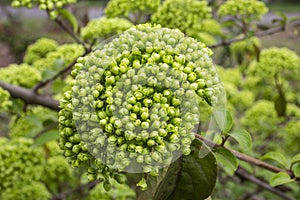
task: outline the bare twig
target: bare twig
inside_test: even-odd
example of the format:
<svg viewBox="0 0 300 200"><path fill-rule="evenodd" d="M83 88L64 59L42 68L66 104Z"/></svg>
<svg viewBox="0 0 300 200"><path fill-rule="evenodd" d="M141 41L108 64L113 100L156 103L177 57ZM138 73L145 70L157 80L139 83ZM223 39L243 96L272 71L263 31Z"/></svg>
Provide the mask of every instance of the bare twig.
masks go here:
<svg viewBox="0 0 300 200"><path fill-rule="evenodd" d="M13 85L0 81L0 87L1 87L9 92L12 97L22 99L26 104L30 104L41 105L56 111L60 110L59 107L59 101L55 100L48 95L39 95L37 94L32 90L17 86Z"/></svg>
<svg viewBox="0 0 300 200"><path fill-rule="evenodd" d="M262 161L255 158L242 153L235 150L229 149L227 148L229 151L239 159L254 165L268 170L276 173L281 172L285 172L291 176L291 178L294 178L294 174L290 171L285 169L277 168L279 167L274 166ZM196 133L196 138L202 141L208 146L212 148L216 148L221 147L220 145L213 142L197 134Z"/></svg>
<svg viewBox="0 0 300 200"><path fill-rule="evenodd" d="M284 31L286 30L286 26L280 26L278 27L270 28L270 29L263 31L255 32L253 35L253 36L262 37ZM246 36L244 37L231 39L226 41L223 41L214 45L207 46L210 48L216 48L218 47L230 45L232 43L236 42L241 41L247 38ZM296 21L296 22L290 24L294 27L300 26L300 21Z"/></svg>
<svg viewBox="0 0 300 200"><path fill-rule="evenodd" d="M55 18L54 21L65 31L79 44L81 44L86 50L89 48L87 48L85 43L82 41L80 39L75 33L71 30L61 21L57 18Z"/></svg>
<svg viewBox="0 0 300 200"><path fill-rule="evenodd" d="M51 200L62 200L66 199L67 196L73 193L77 193L82 192L87 189L90 190L96 186L99 182L100 181L93 181L79 186L75 189L66 191L53 196Z"/></svg>
<svg viewBox="0 0 300 200"><path fill-rule="evenodd" d="M47 126L42 130L36 134L33 138L33 139L37 139L38 137L42 135L48 131L53 129L53 128L57 127L58 123L56 122L54 122L52 123Z"/></svg>
<svg viewBox="0 0 300 200"><path fill-rule="evenodd" d="M235 173L238 176L242 178L252 182L261 187L279 196L283 199L286 200L296 200L293 198L288 196L283 192L279 189L275 187L270 186L267 182L260 179L250 174L248 171L241 167L238 167L238 168Z"/></svg>

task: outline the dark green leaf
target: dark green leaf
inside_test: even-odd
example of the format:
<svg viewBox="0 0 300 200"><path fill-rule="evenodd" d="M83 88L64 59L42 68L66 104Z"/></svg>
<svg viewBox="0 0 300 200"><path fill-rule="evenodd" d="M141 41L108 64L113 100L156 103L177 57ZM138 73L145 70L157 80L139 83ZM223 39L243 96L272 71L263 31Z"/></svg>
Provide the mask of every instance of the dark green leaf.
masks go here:
<svg viewBox="0 0 300 200"><path fill-rule="evenodd" d="M285 96L285 95L281 90L281 88L279 92L279 93L274 102L275 104L275 109L277 113L277 114L279 117L284 116L285 116L286 112L287 102Z"/></svg>
<svg viewBox="0 0 300 200"><path fill-rule="evenodd" d="M207 151L209 153L204 157L200 158L199 154L201 146L201 144L199 141L195 140L191 148L192 151L190 155L181 157L175 162L171 164L166 175L164 179L159 186L155 195L153 199L158 200L178 200L199 199L199 200L207 198L211 193L215 185L217 174L217 165L214 156L211 152Z"/></svg>
<svg viewBox="0 0 300 200"><path fill-rule="evenodd" d="M287 173L283 172L280 172L276 174L271 177L270 181L270 185L273 187L284 184L288 183L293 181Z"/></svg>
<svg viewBox="0 0 300 200"><path fill-rule="evenodd" d="M35 140L34 145L37 146L42 145L52 140L60 139L59 138L59 133L57 129L52 129L54 130L50 130L44 133Z"/></svg>
<svg viewBox="0 0 300 200"><path fill-rule="evenodd" d="M78 30L78 23L76 18L72 13L65 9L59 9L57 10L59 14L69 21L73 28L73 31L76 33Z"/></svg>
<svg viewBox="0 0 300 200"><path fill-rule="evenodd" d="M252 140L250 134L245 130L236 130L230 133L228 134L237 141L243 149L247 149L251 148L252 144Z"/></svg>
<svg viewBox="0 0 300 200"><path fill-rule="evenodd" d="M238 162L236 158L228 149L224 148L218 148L213 152L215 152L215 156L219 164L221 164L226 172L230 175L233 175L236 170L238 166Z"/></svg>
<svg viewBox="0 0 300 200"><path fill-rule="evenodd" d="M275 161L281 165L281 166L286 167L287 167L287 161L285 157L280 153L276 152L269 152L260 158L263 160L267 160L267 159Z"/></svg>

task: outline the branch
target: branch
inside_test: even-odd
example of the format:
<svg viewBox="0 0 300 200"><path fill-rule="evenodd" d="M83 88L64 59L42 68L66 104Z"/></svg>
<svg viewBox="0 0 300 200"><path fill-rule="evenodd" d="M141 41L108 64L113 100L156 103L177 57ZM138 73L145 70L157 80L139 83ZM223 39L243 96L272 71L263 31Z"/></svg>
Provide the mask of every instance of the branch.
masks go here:
<svg viewBox="0 0 300 200"><path fill-rule="evenodd" d="M242 153L235 150L229 149L227 148L229 151L239 159L254 165L268 170L276 173L283 172L285 172L290 175L291 179L295 177L293 173L291 171L284 169L279 168L257 159ZM195 134L196 138L202 141L208 146L212 148L219 147L221 147L221 145L219 145L209 140L208 140L201 136L197 134Z"/></svg>
<svg viewBox="0 0 300 200"><path fill-rule="evenodd" d="M268 183L252 175L246 170L243 168L239 167L236 171L235 174L243 179L245 179L252 182L261 187L281 197L286 200L296 200L293 198L288 196L283 192L279 189L275 187L270 186Z"/></svg>
<svg viewBox="0 0 300 200"><path fill-rule="evenodd" d="M80 38L78 38L76 34L71 30L61 21L57 18L55 18L54 21L65 31L79 44L81 44L86 50L88 49L83 41L80 40Z"/></svg>
<svg viewBox="0 0 300 200"><path fill-rule="evenodd" d="M286 25L284 25L282 26L276 27L268 29L268 30L256 32L253 35L253 36L262 37L284 31L286 30ZM216 48L218 47L230 45L232 43L236 42L241 41L247 38L245 35L244 37L240 38L236 38L225 41L223 41L214 45L207 46L210 48ZM300 26L300 21L296 21L296 22L290 24L295 27Z"/></svg>
<svg viewBox="0 0 300 200"><path fill-rule="evenodd" d="M78 193L82 192L86 189L90 190L96 186L99 182L100 181L93 181L79 186L75 189L66 191L53 196L51 200L62 200L66 199L67 196L73 193Z"/></svg>
<svg viewBox="0 0 300 200"><path fill-rule="evenodd" d="M78 58L77 58L67 66L61 70L55 75L49 79L39 82L38 84L33 87L33 90L36 94L38 90L39 89L45 86L52 81L56 79L60 76L66 73L72 69L72 68L76 63ZM91 51L87 50L80 56L78 57L82 57L86 55Z"/></svg>
<svg viewBox="0 0 300 200"><path fill-rule="evenodd" d="M17 86L13 85L0 81L0 87L1 87L9 92L12 97L22 99L26 104L30 104L41 105L45 107L49 108L53 110L58 111L60 110L59 105L59 101L55 100L48 95L41 95L37 94L32 90Z"/></svg>

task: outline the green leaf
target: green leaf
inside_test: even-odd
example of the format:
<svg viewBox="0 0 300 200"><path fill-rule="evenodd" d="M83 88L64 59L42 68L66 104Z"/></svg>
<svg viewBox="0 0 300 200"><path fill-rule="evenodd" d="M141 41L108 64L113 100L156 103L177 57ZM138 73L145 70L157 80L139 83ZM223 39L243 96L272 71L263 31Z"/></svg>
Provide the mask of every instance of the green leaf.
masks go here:
<svg viewBox="0 0 300 200"><path fill-rule="evenodd" d="M44 144L52 140L60 139L59 138L59 133L57 129L52 129L54 130L50 130L44 133L35 140L34 145L35 146L39 146Z"/></svg>
<svg viewBox="0 0 300 200"><path fill-rule="evenodd" d="M228 149L224 148L218 148L214 150L215 156L218 162L219 163L223 166L225 171L230 175L233 175L236 170L238 166L238 162L236 158Z"/></svg>
<svg viewBox="0 0 300 200"><path fill-rule="evenodd" d="M194 199L198 199L200 200L209 197L215 186L217 174L217 166L216 161L214 156L210 151L205 157L199 158L199 151L201 147L201 142L195 140L191 148L192 151L190 155L186 156L183 156L173 163L171 164L165 177L159 186L157 190L153 199L156 200L171 200Z"/></svg>
<svg viewBox="0 0 300 200"><path fill-rule="evenodd" d="M76 34L78 30L78 23L76 18L72 13L65 9L58 9L57 12L58 10L58 14L59 14L69 21L73 28L73 30Z"/></svg>
<svg viewBox="0 0 300 200"><path fill-rule="evenodd" d="M297 164L293 165L292 170L294 174L296 177L300 177L300 163L295 163Z"/></svg>
<svg viewBox="0 0 300 200"><path fill-rule="evenodd" d="M47 69L43 71L42 74L42 79L43 81L46 80L50 79L56 75L57 73L57 72L51 69Z"/></svg>
<svg viewBox="0 0 300 200"><path fill-rule="evenodd" d="M215 120L217 124L221 130L226 132L230 131L233 125L233 120L231 115L230 112L222 110L216 110L218 111L214 111L213 115Z"/></svg>
<svg viewBox="0 0 300 200"><path fill-rule="evenodd" d="M287 115L286 114L287 103L284 92L283 93L282 89L279 89L279 93L274 102L275 106L275 111L276 109L277 114L279 117Z"/></svg>
<svg viewBox="0 0 300 200"><path fill-rule="evenodd" d="M291 165L296 164L294 163L300 162L300 153L298 153L298 154L293 157L292 157L291 161Z"/></svg>
<svg viewBox="0 0 300 200"><path fill-rule="evenodd" d="M65 64L65 60L63 59L56 59L54 62L53 69L58 72L58 71L62 69L62 68Z"/></svg>
<svg viewBox="0 0 300 200"><path fill-rule="evenodd" d="M290 178L290 177L287 173L283 172L280 172L276 174L271 177L270 181L270 185L273 187L284 184L291 182L295 181L294 180Z"/></svg>
<svg viewBox="0 0 300 200"><path fill-rule="evenodd" d="M252 146L252 139L249 133L245 130L236 130L230 133L228 134L237 141L243 149L250 149Z"/></svg>
<svg viewBox="0 0 300 200"><path fill-rule="evenodd" d="M263 160L269 160L267 159L275 161L279 164L284 167L287 167L287 161L285 157L280 153L276 152L269 152L260 158Z"/></svg>
<svg viewBox="0 0 300 200"><path fill-rule="evenodd" d="M288 20L288 19L287 15L281 12L276 12L276 14L282 18L281 23L282 26L286 24Z"/></svg>

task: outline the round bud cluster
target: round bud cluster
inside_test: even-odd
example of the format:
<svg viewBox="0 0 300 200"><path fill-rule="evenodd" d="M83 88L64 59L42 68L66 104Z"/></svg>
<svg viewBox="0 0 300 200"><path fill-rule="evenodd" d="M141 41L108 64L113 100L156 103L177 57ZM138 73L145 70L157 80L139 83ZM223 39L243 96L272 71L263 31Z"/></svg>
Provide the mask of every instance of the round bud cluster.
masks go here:
<svg viewBox="0 0 300 200"><path fill-rule="evenodd" d="M289 49L285 48L281 48L273 47L274 48L265 49L261 51L259 62L253 62L250 71L253 70L252 72L255 74L259 74L262 78L267 78L272 77L272 78L276 75L281 75L286 76L290 78L298 78L298 74L300 73L300 59L298 55L293 51Z"/></svg>
<svg viewBox="0 0 300 200"><path fill-rule="evenodd" d="M34 140L22 138L17 138L9 141L2 138L0 144L1 142L0 149L0 190L2 191L8 188L12 188L14 184L21 183L26 185L26 182L35 181L40 179L42 170L42 163L43 157L41 149L32 147L33 141Z"/></svg>
<svg viewBox="0 0 300 200"><path fill-rule="evenodd" d="M150 20L154 23L160 24L165 27L172 28L177 28L185 33L191 32L196 29L196 33L197 32L202 20L209 18L211 18L211 8L208 6L206 1L188 0L166 0L152 16Z"/></svg>
<svg viewBox="0 0 300 200"><path fill-rule="evenodd" d="M12 102L10 100L10 96L9 92L5 90L0 87L0 114L2 111L6 111L12 106Z"/></svg>
<svg viewBox="0 0 300 200"><path fill-rule="evenodd" d="M53 19L57 17L58 13L56 10L62 8L67 5L70 4L75 3L78 1L76 0L13 0L11 4L13 8L14 6L15 8L24 7L31 8L34 6L38 6L40 10L45 10L49 11L50 17Z"/></svg>
<svg viewBox="0 0 300 200"><path fill-rule="evenodd" d="M134 25L131 22L126 19L120 18L109 18L103 17L99 19L90 20L87 26L81 29L81 37L85 40L94 41L92 40L101 39L106 39L114 35L119 34Z"/></svg>
<svg viewBox="0 0 300 200"><path fill-rule="evenodd" d="M59 156L53 156L48 158L44 164L43 172L43 176L41 178L42 181L46 183L49 189L52 193L58 193L65 185L67 183L72 181L74 177L73 171L72 169L66 160L62 155L57 155Z"/></svg>
<svg viewBox="0 0 300 200"><path fill-rule="evenodd" d="M36 69L24 63L24 64L17 65L19 64L12 64L4 68L0 68L0 80L8 83L28 88L31 88L41 80L41 76L40 72Z"/></svg>
<svg viewBox="0 0 300 200"><path fill-rule="evenodd" d="M100 200L98 199L105 200L115 199L122 200L132 200L136 199L136 195L134 191L128 185L124 184L120 184L116 181L112 180L112 188L110 191L106 191L103 184L105 183L101 183L97 184L97 186L91 190L88 197L87 196L87 200Z"/></svg>
<svg viewBox="0 0 300 200"><path fill-rule="evenodd" d="M286 148L282 148L288 150L289 155L290 154L294 154L299 153L299 142L300 138L299 134L300 122L300 116L297 116L299 117L294 119L296 120L289 121L284 128L285 129L281 132L280 133L281 138L282 136L282 140Z"/></svg>
<svg viewBox="0 0 300 200"><path fill-rule="evenodd" d="M38 59L38 60L34 62L32 66L36 69L37 69L41 72L45 71L46 70L52 70L56 71L60 69L62 69L67 66L71 63L77 58L84 53L84 49L82 45L76 44L63 44L65 45L58 46L56 50L57 51L52 51L46 54L45 58ZM58 64L57 65L57 61L62 61L63 63L62 65Z"/></svg>
<svg viewBox="0 0 300 200"><path fill-rule="evenodd" d="M57 119L57 112L51 110L47 108L38 106L40 107L35 107L32 109L28 109L27 113L23 113L19 116L13 116L11 119L9 127L10 129L9 135L13 138L20 137L28 137L33 134L38 132L41 128L41 126L47 127L49 124L54 123ZM37 118L41 122L39 123L35 122Z"/></svg>
<svg viewBox="0 0 300 200"><path fill-rule="evenodd" d="M274 132L277 128L278 123L282 120L277 117L277 116L276 112L274 108L274 103L271 101L263 100L259 100L249 109L245 112L245 114L241 120L241 123L243 127L250 132L265 136L269 134Z"/></svg>
<svg viewBox="0 0 300 200"><path fill-rule="evenodd" d="M261 44L259 38L255 37L251 37L244 40L232 43L230 46L230 52L231 54L238 64L242 64L245 56L246 55L254 57L256 56L256 49L261 47Z"/></svg>
<svg viewBox="0 0 300 200"><path fill-rule="evenodd" d="M104 12L109 17L129 17L129 14L142 13L140 12L147 14L153 13L157 9L160 4L160 0L110 0L108 3L106 8Z"/></svg>
<svg viewBox="0 0 300 200"><path fill-rule="evenodd" d="M46 200L50 199L51 196L47 189L43 183L34 181L27 182L17 181L17 180L13 182L13 186L3 191L1 189L0 198L0 199L7 200L24 200L29 199L42 200Z"/></svg>
<svg viewBox="0 0 300 200"><path fill-rule="evenodd" d="M257 0L228 0L220 6L218 12L220 17L225 16L230 16L237 17L242 20L248 23L252 21L253 20L257 20L261 19L262 15L266 14L268 12L268 8L266 6L264 2Z"/></svg>
<svg viewBox="0 0 300 200"><path fill-rule="evenodd" d="M71 91L65 93L60 105L62 109L59 113L59 124L61 135L61 147L74 166L91 159L95 161L97 168L90 168L90 175L97 178L100 170L105 178L111 174L110 168L118 171L141 172L148 173L153 176L158 175L159 168L168 165L182 154L190 154L190 145L194 138L193 128L199 123L199 105L201 101L205 101L207 105L216 105L223 89L210 57L211 51L203 44L196 41L192 38L186 37L180 31L144 24L129 29L108 43L101 49L94 52L85 57L79 59L72 74L76 79Z"/></svg>
<svg viewBox="0 0 300 200"><path fill-rule="evenodd" d="M33 44L29 45L26 51L26 53L24 57L24 62L30 65L32 64L39 59L46 57L46 56L49 52L56 51L57 47L58 47L58 43L54 40L46 38L40 38Z"/></svg>

